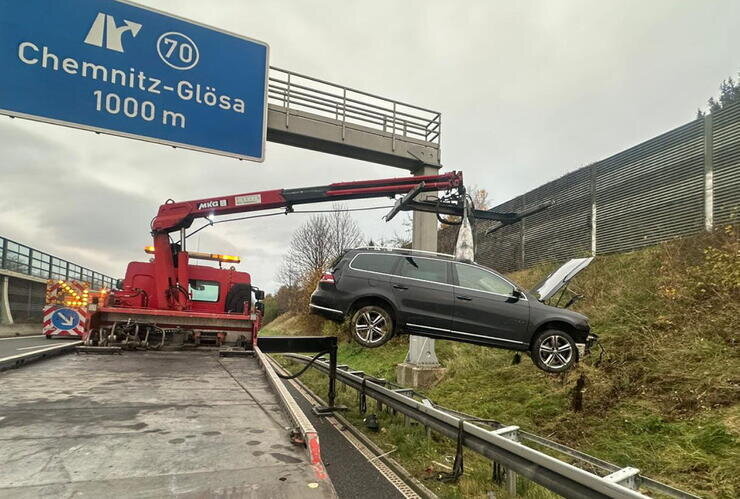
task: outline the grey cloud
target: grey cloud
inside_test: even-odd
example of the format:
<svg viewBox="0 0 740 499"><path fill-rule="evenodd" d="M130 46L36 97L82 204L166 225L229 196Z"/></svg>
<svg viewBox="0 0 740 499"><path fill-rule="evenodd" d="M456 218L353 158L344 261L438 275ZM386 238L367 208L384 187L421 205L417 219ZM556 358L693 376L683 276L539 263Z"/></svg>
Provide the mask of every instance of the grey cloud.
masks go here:
<svg viewBox="0 0 740 499"><path fill-rule="evenodd" d="M695 109L714 93L720 81L740 69L737 33L740 3L730 0L712 2L659 0L591 1L479 1L465 2L380 0L372 3L328 1L307 2L222 0L207 4L192 0L144 0L148 5L270 43L271 64L437 110L443 113L442 159L447 169L464 170L466 182L486 188L494 201L502 201L587 163L597 160L693 119ZM116 276L123 273L127 261L145 258L140 247L149 242L148 225L159 204L168 198L182 200L276 188L318 185L337 181L405 175L404 171L268 143L266 163L259 165L220 157L20 120L0 119L0 233ZM275 289L275 272L293 229L307 218L303 214L223 224L202 231L191 244L199 244L201 250L230 252L244 257L240 269L251 272L256 283L268 289ZM388 225L379 220L382 210L355 214L364 234L375 239L404 231L399 219ZM387 199L353 203L352 207L385 204Z"/></svg>

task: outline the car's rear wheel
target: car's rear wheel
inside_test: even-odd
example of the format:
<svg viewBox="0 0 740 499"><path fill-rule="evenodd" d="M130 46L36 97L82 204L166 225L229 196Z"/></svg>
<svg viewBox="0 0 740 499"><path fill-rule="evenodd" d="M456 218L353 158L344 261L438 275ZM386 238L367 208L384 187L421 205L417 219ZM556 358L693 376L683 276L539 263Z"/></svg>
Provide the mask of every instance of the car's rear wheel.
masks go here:
<svg viewBox="0 0 740 499"><path fill-rule="evenodd" d="M361 345L370 348L378 347L386 343L393 335L394 328L392 315L383 307L378 305L367 305L359 308L353 315L350 323L351 333L355 341Z"/></svg>
<svg viewBox="0 0 740 499"><path fill-rule="evenodd" d="M535 365L546 372L557 373L564 372L568 370L573 366L577 359L577 348L574 340L569 334L563 331L554 329L544 331L538 335L533 345L531 356Z"/></svg>

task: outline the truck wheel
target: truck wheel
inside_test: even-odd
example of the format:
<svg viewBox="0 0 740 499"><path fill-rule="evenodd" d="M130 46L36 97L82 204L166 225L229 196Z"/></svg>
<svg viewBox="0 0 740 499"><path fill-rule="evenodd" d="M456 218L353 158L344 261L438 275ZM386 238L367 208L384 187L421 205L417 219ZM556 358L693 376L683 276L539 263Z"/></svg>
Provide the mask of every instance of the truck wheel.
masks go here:
<svg viewBox="0 0 740 499"><path fill-rule="evenodd" d="M554 373L560 373L568 370L573 366L577 359L577 348L574 340L569 334L563 331L554 329L548 329L539 334L534 342L531 354L532 359L536 366L544 371Z"/></svg>
<svg viewBox="0 0 740 499"><path fill-rule="evenodd" d="M370 348L378 347L386 343L393 335L393 319L390 313L383 307L376 305L368 305L360 308L353 314L350 323L351 334L355 341L361 345Z"/></svg>

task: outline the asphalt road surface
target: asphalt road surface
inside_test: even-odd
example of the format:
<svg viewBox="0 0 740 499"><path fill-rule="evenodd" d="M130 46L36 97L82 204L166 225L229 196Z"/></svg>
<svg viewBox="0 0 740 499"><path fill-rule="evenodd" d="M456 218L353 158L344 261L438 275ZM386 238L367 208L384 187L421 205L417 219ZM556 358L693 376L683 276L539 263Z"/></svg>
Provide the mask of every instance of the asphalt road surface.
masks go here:
<svg viewBox="0 0 740 499"><path fill-rule="evenodd" d="M0 338L0 359L31 352L52 346L59 345L66 341L71 340L54 338L50 340L41 334L36 336L17 337L7 338ZM73 340L79 340L76 336Z"/></svg>

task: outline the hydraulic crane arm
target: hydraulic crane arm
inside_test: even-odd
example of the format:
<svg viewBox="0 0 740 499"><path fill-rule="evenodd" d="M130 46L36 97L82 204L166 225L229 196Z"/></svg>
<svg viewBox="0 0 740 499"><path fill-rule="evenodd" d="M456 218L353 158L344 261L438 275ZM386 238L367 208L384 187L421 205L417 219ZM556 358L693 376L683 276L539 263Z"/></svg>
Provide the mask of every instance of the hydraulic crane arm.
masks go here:
<svg viewBox="0 0 740 499"><path fill-rule="evenodd" d="M456 190L458 194L464 193L462 172L451 172L447 174L335 183L329 185L294 189L279 189L208 198L182 202L169 201L161 206L151 225L154 247L154 272L157 291L157 300L160 307L176 310L186 310L190 303L188 288L189 278L188 263L189 257L185 247L185 230L198 218L283 208L289 213L294 205L333 201L386 197L413 192L447 191ZM182 231L181 244L170 243L169 233L178 230Z"/></svg>
<svg viewBox="0 0 740 499"><path fill-rule="evenodd" d="M171 232L190 227L194 220L198 218L281 208L291 209L294 205L324 202L384 197L392 197L397 194L405 194L420 186L419 192L444 191L463 188L462 172L452 172L439 175L393 178L373 180L335 183L323 186L291 189L279 189L208 198L182 202L168 202L160 206L158 214L152 222L153 235Z"/></svg>

